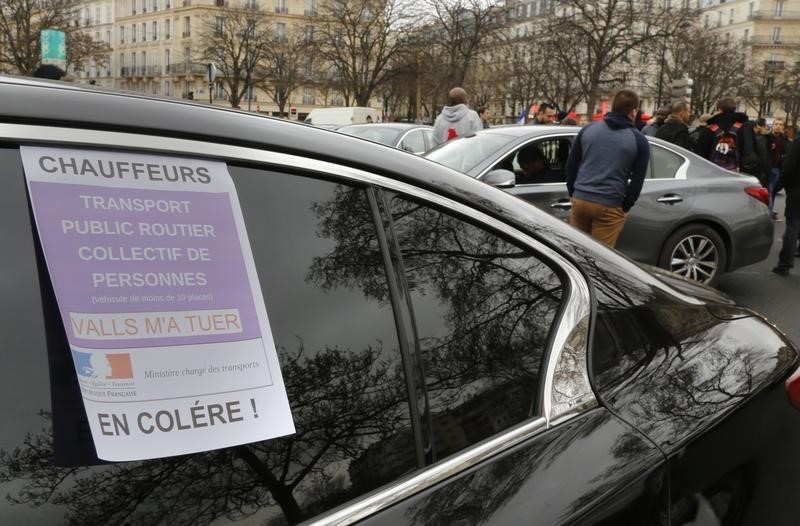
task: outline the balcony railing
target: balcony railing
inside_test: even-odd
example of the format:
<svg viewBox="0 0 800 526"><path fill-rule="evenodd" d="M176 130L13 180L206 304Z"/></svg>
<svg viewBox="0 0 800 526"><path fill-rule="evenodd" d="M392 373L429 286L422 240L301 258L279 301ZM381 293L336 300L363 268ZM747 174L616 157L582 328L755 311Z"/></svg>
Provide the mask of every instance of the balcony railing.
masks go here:
<svg viewBox="0 0 800 526"><path fill-rule="evenodd" d="M183 31L182 33L182 37L185 38L190 37L191 35L191 31Z"/></svg>
<svg viewBox="0 0 800 526"><path fill-rule="evenodd" d="M205 75L207 70L207 66L203 64L196 64L177 63L167 66L167 73L173 75Z"/></svg>
<svg viewBox="0 0 800 526"><path fill-rule="evenodd" d="M765 70L770 71L782 71L785 67L785 61L769 60L764 62Z"/></svg>
<svg viewBox="0 0 800 526"><path fill-rule="evenodd" d="M776 39L771 36L755 36L748 39L748 43L753 45L770 46L800 46L800 37L781 37Z"/></svg>
<svg viewBox="0 0 800 526"><path fill-rule="evenodd" d="M277 13L284 14L288 14L288 7L284 6L276 6L275 8L275 12Z"/></svg>
<svg viewBox="0 0 800 526"><path fill-rule="evenodd" d="M151 65L146 67L145 75L148 76L159 76L163 74L163 71L162 66L158 65Z"/></svg>
<svg viewBox="0 0 800 526"><path fill-rule="evenodd" d="M755 11L747 17L750 20L796 20L800 19L800 11L783 11L779 14L774 11L761 10L759 11Z"/></svg>

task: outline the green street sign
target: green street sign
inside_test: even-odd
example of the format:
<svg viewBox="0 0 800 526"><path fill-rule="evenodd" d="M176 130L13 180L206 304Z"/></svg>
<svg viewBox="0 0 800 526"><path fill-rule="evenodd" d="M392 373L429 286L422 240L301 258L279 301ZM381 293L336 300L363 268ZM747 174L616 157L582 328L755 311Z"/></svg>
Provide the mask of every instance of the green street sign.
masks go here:
<svg viewBox="0 0 800 526"><path fill-rule="evenodd" d="M55 64L65 68L66 66L66 37L65 32L53 29L45 29L41 31L40 41L41 39L41 58L43 64Z"/></svg>

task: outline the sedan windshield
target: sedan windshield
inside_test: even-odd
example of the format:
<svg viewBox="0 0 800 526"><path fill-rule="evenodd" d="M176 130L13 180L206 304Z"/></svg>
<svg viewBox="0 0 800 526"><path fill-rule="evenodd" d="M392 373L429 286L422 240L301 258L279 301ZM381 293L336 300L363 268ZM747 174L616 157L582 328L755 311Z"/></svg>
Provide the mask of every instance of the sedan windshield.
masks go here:
<svg viewBox="0 0 800 526"><path fill-rule="evenodd" d="M345 134L362 138L375 142L387 145L394 146L404 130L399 130L392 127L386 127L378 124L373 126L349 126L341 128L338 131Z"/></svg>
<svg viewBox="0 0 800 526"><path fill-rule="evenodd" d="M429 159L448 167L465 173L469 173L482 162L489 158L497 151L514 140L513 136L485 133L479 133L475 135L447 142L424 156Z"/></svg>

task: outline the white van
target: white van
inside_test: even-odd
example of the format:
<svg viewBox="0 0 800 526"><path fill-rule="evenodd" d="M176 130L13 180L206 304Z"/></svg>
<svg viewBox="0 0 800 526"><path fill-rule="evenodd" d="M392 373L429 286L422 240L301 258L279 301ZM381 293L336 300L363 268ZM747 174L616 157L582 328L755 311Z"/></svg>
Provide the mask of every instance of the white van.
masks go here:
<svg viewBox="0 0 800 526"><path fill-rule="evenodd" d="M361 124L371 122L381 122L381 116L380 111L367 107L334 107L332 108L320 108L314 109L309 113L304 122L310 124L317 126L341 126L351 124Z"/></svg>

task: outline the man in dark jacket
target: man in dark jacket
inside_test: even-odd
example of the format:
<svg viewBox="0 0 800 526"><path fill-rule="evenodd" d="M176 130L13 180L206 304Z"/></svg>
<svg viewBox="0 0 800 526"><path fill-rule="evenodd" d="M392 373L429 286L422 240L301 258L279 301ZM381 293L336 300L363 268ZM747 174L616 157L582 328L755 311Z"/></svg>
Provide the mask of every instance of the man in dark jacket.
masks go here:
<svg viewBox="0 0 800 526"><path fill-rule="evenodd" d="M669 142L686 149L690 149L691 143L689 133L688 123L690 119L690 113L689 104L685 102L677 102L671 106L670 113L662 125L657 129L655 137Z"/></svg>
<svg viewBox="0 0 800 526"><path fill-rule="evenodd" d="M778 190L778 183L782 166L788 146L788 141L785 135L785 123L783 119L774 119L772 126L772 131L771 136L772 140L771 151L771 167L769 185L770 196L769 209L774 219L777 219L777 214L774 210L774 204L775 196Z"/></svg>
<svg viewBox="0 0 800 526"><path fill-rule="evenodd" d="M572 203L570 224L594 237L610 247L614 246L624 225L627 213L638 199L645 177L650 155L647 139L633 126L640 100L638 95L631 90L621 90L613 98L611 111L601 120L584 127L576 137L565 166L567 187Z"/></svg>
<svg viewBox="0 0 800 526"><path fill-rule="evenodd" d="M736 111L737 104L734 98L725 96L721 98L717 103L717 113L712 116L707 122L707 126L700 130L695 153L713 162L712 155L715 151L717 144L718 133L730 131L736 129L736 135L748 121L747 115ZM743 141L737 139L737 147L741 148L740 143ZM736 156L741 160L741 155Z"/></svg>
<svg viewBox="0 0 800 526"><path fill-rule="evenodd" d="M786 192L786 206L785 210L786 224L781 250L779 254L777 266L771 270L775 273L782 276L788 275L790 270L794 265L794 258L800 236L800 136L790 144L782 169L780 182Z"/></svg>

